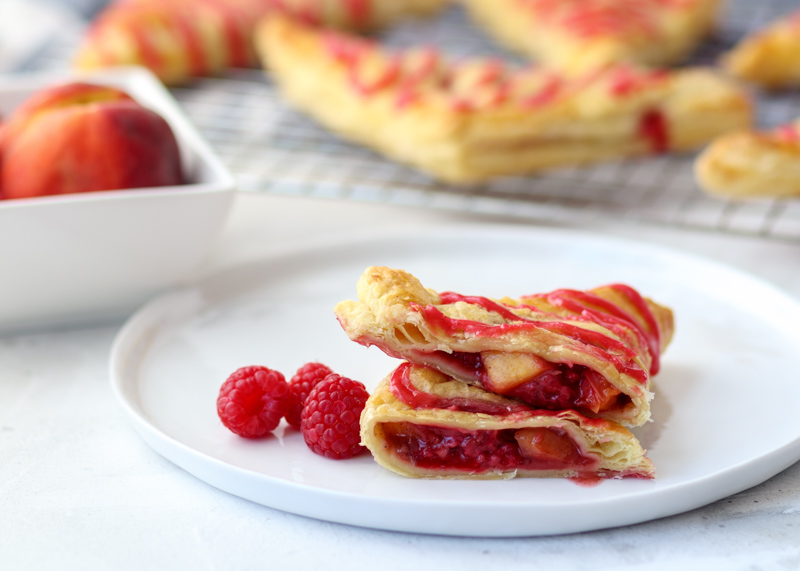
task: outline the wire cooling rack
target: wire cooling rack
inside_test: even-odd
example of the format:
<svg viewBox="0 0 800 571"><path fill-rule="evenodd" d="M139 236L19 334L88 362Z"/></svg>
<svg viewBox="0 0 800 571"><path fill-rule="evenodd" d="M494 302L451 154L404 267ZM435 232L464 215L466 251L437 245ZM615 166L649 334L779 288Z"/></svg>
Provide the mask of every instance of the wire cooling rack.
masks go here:
<svg viewBox="0 0 800 571"><path fill-rule="evenodd" d="M235 70L223 78L203 79L172 91L189 116L238 179L241 190L422 206L519 217L534 220L583 222L595 219L623 219L668 226L756 236L800 243L800 201L754 200L736 202L706 196L697 188L692 172L693 155L667 156L620 161L591 167L563 169L536 176L504 178L482 185L463 187L443 185L408 167L391 162L366 149L345 142L288 106L265 74L256 70ZM421 22L405 23L384 34L381 40L391 45L436 44L455 56L488 55L516 59L496 46L468 18L462 10L456 6L437 19ZM728 0L717 33L700 47L692 63L711 64L740 38L799 6L800 2L781 0ZM755 92L759 126L770 127L800 116L800 93L770 94ZM64 67L79 38L67 34L54 39L26 65L26 69L48 69Z"/></svg>

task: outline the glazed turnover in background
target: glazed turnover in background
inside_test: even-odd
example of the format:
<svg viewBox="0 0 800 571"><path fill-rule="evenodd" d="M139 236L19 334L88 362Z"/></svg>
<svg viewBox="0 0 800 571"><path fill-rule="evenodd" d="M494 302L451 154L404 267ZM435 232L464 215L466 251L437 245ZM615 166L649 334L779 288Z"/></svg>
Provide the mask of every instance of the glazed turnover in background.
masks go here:
<svg viewBox="0 0 800 571"><path fill-rule="evenodd" d="M643 70L624 64L572 77L540 66L514 69L496 60L475 59L453 64L432 48L418 48L395 53L352 35L311 27L289 18L269 17L256 32L256 46L285 98L333 130L446 181L460 183L477 182L501 175L525 174L559 166L584 164L617 158L699 148L721 133L751 125L751 102L740 87L708 68L673 71Z"/></svg>
<svg viewBox="0 0 800 571"><path fill-rule="evenodd" d="M654 470L637 440L622 424L638 426L650 419L650 377L658 371L660 354L670 342L674 328L672 312L625 285L615 284L587 291L561 290L513 299L493 299L426 289L416 277L402 270L370 266L357 283L358 301L342 301L334 310L349 338L365 346L375 345L389 355L407 361L385 379L369 399L362 416L362 440L381 464L404 475L426 477L471 477L492 478L524 476L652 477Z"/></svg>
<svg viewBox="0 0 800 571"><path fill-rule="evenodd" d="M724 67L736 76L767 88L773 89L800 86L800 13L798 11L774 22L762 30L744 39L722 59Z"/></svg>
<svg viewBox="0 0 800 571"><path fill-rule="evenodd" d="M741 131L721 136L705 149L695 162L695 170L697 181L701 188L710 194L731 198L766 197L786 198L800 196L800 124L796 122L783 125L768 131Z"/></svg>
<svg viewBox="0 0 800 571"><path fill-rule="evenodd" d="M311 24L358 30L369 30L385 26L404 17L426 15L437 11L450 0L115 0L94 21L75 59L77 68L88 69L117 65L142 65L149 68L167 84L180 84L192 77L218 74L231 67L249 67L257 64L252 44L253 27L259 19L276 12L285 13Z"/></svg>
<svg viewBox="0 0 800 571"><path fill-rule="evenodd" d="M509 47L569 72L580 72L616 63L627 62L651 66L667 65L681 63L712 29L719 9L720 0L492 0L462 0L476 21L483 25L501 41Z"/></svg>

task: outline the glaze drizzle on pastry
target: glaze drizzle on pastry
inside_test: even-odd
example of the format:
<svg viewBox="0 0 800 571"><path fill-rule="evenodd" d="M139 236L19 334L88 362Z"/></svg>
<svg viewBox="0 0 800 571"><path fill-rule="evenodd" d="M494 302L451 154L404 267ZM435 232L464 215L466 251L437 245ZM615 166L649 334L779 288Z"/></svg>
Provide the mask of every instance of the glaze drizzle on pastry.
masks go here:
<svg viewBox="0 0 800 571"><path fill-rule="evenodd" d="M179 84L193 77L217 74L231 67L250 67L258 63L253 47L253 31L258 21L273 14L286 14L304 24L358 30L370 30L409 16L430 14L440 9L448 0L117 0L110 3L94 20L75 57L75 65L83 70L114 65L144 65L168 84Z"/></svg>
<svg viewBox="0 0 800 571"><path fill-rule="evenodd" d="M631 98L649 90L664 90L669 80L669 74L664 70L637 69L627 65L574 77L563 76L552 70L537 66L515 69L495 59L478 59L460 63L449 63L439 51L433 48L416 48L393 54L386 53L375 43L329 31L325 36L325 44L334 60L346 67L351 88L361 97L368 98L385 91L392 91L398 112L407 109L422 98L445 100L452 111L465 113L510 107L526 110L541 109L597 86L611 98ZM654 154L667 152L670 147L668 119L658 106L641 111L637 132Z"/></svg>
<svg viewBox="0 0 800 571"><path fill-rule="evenodd" d="M697 4L699 0L517 0L519 5L532 12L547 25L566 28L576 35L582 37L638 35L646 35L653 39L659 38L660 18L664 10L685 10Z"/></svg>
<svg viewBox="0 0 800 571"><path fill-rule="evenodd" d="M446 99L451 109L464 112L497 108L507 105L525 108L538 108L557 103L561 97L574 96L588 89L596 89L612 98L624 99L652 90L665 89L670 79L668 71L640 69L627 65L592 72L576 77L565 76L551 69L538 66L514 68L496 59L474 59L461 62L449 62L441 52L431 47L411 49L394 53L387 52L374 42L327 30L323 37L323 43L332 59L345 68L352 91L366 99L382 92L397 92L396 103L398 108L403 109L422 96L435 99Z"/></svg>
<svg viewBox="0 0 800 571"><path fill-rule="evenodd" d="M334 311L350 339L367 346L373 345L392 356L439 371L458 380L516 400L536 408L552 410L571 409L633 425L644 423L649 416L649 379L659 368L659 356L671 339L673 327L671 311L645 298L628 286L617 284L585 291L563 289L544 294L497 300L448 292L438 293L423 287L415 277L401 270L373 266L365 271L358 283L359 300L341 302Z"/></svg>
<svg viewBox="0 0 800 571"><path fill-rule="evenodd" d="M507 47L570 73L580 73L620 63L628 63L652 67L677 64L684 60L713 27L721 1L717 0L495 0L489 3L482 0L461 0L475 20Z"/></svg>
<svg viewBox="0 0 800 571"><path fill-rule="evenodd" d="M392 52L371 41L343 33L309 27L287 18L269 18L256 33L258 49L273 80L287 100L348 139L371 146L387 156L416 167L438 179L459 184L480 182L499 176L534 173L559 166L588 164L627 157L694 150L723 132L749 125L753 114L746 90L711 69L651 70L624 63L577 73L567 73L548 66L515 66L488 57L454 61L430 46Z"/></svg>

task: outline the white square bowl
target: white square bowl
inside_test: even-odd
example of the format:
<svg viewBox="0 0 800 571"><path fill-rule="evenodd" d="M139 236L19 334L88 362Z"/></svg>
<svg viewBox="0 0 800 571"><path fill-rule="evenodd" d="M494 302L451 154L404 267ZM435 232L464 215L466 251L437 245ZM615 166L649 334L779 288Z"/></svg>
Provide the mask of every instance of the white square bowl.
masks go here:
<svg viewBox="0 0 800 571"><path fill-rule="evenodd" d="M124 316L155 294L185 282L202 265L222 226L234 198L235 181L197 132L170 94L149 71L139 68L119 68L84 74L55 73L28 75L0 76L0 117L6 117L31 94L44 87L71 81L85 81L118 87L165 118L177 137L186 184L145 189L119 190L27 199L0 200L0 333L104 320Z"/></svg>

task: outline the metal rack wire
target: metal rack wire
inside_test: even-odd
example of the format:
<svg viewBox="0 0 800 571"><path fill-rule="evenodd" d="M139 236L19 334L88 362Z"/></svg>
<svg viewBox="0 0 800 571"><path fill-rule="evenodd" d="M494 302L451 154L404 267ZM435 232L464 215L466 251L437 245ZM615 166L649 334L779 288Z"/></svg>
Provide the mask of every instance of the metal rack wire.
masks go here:
<svg viewBox="0 0 800 571"><path fill-rule="evenodd" d="M538 176L503 178L484 185L457 187L440 184L412 169L387 160L370 151L342 141L282 101L269 78L258 70L235 70L225 77L200 80L172 92L239 181L241 190L413 205L514 216L534 220L584 221L611 217L662 225L764 237L795 242L800 241L800 201L755 200L734 202L706 196L697 188L692 175L693 156L665 156L616 162L585 168L562 169ZM424 22L406 23L386 33L381 39L390 45L435 44L455 55L491 55L515 59L499 49L456 7L439 18ZM781 0L729 0L715 36L701 46L692 63L712 63L743 35L800 6L800 2ZM800 93L777 94L756 93L759 125L769 127L800 116ZM73 37L56 38L26 66L30 69L61 68L78 39Z"/></svg>

